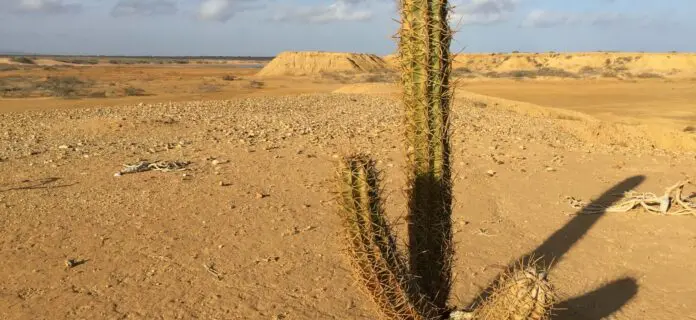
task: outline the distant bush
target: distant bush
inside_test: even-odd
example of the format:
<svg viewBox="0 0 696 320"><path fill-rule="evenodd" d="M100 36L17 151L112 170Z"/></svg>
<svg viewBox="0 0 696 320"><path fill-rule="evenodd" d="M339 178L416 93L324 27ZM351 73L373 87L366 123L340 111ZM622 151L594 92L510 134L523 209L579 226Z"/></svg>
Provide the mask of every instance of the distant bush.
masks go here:
<svg viewBox="0 0 696 320"><path fill-rule="evenodd" d="M27 77L16 76L14 77L6 77L0 78L0 96L5 97L25 97L30 95L33 88L32 79Z"/></svg>
<svg viewBox="0 0 696 320"><path fill-rule="evenodd" d="M233 81L241 79L237 76L233 75L226 75L222 77L223 80L228 81Z"/></svg>
<svg viewBox="0 0 696 320"><path fill-rule="evenodd" d="M584 66L579 70L579 74L585 76L589 76L598 75L602 73L602 71L601 69L588 66Z"/></svg>
<svg viewBox="0 0 696 320"><path fill-rule="evenodd" d="M130 86L124 89L124 94L127 96L145 96L146 94L145 90L143 89Z"/></svg>
<svg viewBox="0 0 696 320"><path fill-rule="evenodd" d="M545 68L540 68L537 72L538 77L539 76L551 77L568 78L578 78L578 75L575 74L571 72L559 68L555 68L543 67Z"/></svg>
<svg viewBox="0 0 696 320"><path fill-rule="evenodd" d="M72 64L85 65L95 65L99 63L99 60L95 58L56 58L53 60L60 62Z"/></svg>
<svg viewBox="0 0 696 320"><path fill-rule="evenodd" d="M10 58L10 61L23 64L34 64L36 63L33 58L31 58L23 56L14 56Z"/></svg>
<svg viewBox="0 0 696 320"><path fill-rule="evenodd" d="M12 71L19 70L19 68L13 65L7 64L0 64L0 72L7 71Z"/></svg>
<svg viewBox="0 0 696 320"><path fill-rule="evenodd" d="M394 73L383 72L381 73L373 73L369 74L364 78L364 82L375 83L385 83L394 82L398 79Z"/></svg>
<svg viewBox="0 0 696 320"><path fill-rule="evenodd" d="M93 84L89 81L85 81L73 76L65 76L61 77L49 77L43 82L38 84L37 87L51 93L55 96L64 97L75 97L83 94L83 90L91 86Z"/></svg>
<svg viewBox="0 0 696 320"><path fill-rule="evenodd" d="M559 68L553 68L543 67L536 70L515 70L503 72L499 72L491 71L484 74L486 77L493 78L514 78L519 79L528 78L533 79L539 77L547 77L570 78L578 78L578 75Z"/></svg>
<svg viewBox="0 0 696 320"><path fill-rule="evenodd" d="M261 81L253 80L251 80L248 85L248 87L252 88L257 89L263 88L265 85L265 83Z"/></svg>
<svg viewBox="0 0 696 320"><path fill-rule="evenodd" d="M322 71L320 74L322 78L324 78L336 81L340 83L347 83L354 82L355 74L346 72L328 72Z"/></svg>
<svg viewBox="0 0 696 320"><path fill-rule="evenodd" d="M91 92L88 96L91 98L106 98L107 96L107 95L106 91L94 91L96 92Z"/></svg>
<svg viewBox="0 0 696 320"><path fill-rule="evenodd" d="M607 78L617 78L618 76L618 74L616 72L612 71L605 71L603 72L602 72L601 76Z"/></svg>
<svg viewBox="0 0 696 320"><path fill-rule="evenodd" d="M690 133L696 133L696 127L694 126L688 126L683 129L683 132Z"/></svg>
<svg viewBox="0 0 696 320"><path fill-rule="evenodd" d="M453 70L452 71L452 75L456 77L460 77L467 76L471 75L473 73L471 69L467 67L460 67Z"/></svg>
<svg viewBox="0 0 696 320"><path fill-rule="evenodd" d="M638 78L646 79L653 78L665 78L661 75L656 73L647 72L643 72L636 75L634 75Z"/></svg>
<svg viewBox="0 0 696 320"><path fill-rule="evenodd" d="M134 59L126 58L124 59L112 59L108 60L109 65L110 64L123 64L127 65L138 64L150 64L151 62L152 61L141 59Z"/></svg>
<svg viewBox="0 0 696 320"><path fill-rule="evenodd" d="M200 85L199 85L198 89L202 92L217 92L221 91L221 87L217 85L213 84L205 83Z"/></svg>

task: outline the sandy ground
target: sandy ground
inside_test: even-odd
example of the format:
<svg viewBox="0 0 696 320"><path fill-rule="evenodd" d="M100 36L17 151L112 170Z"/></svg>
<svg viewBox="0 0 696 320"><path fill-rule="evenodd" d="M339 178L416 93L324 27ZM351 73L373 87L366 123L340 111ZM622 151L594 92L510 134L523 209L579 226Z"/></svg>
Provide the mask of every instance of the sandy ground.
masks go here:
<svg viewBox="0 0 696 320"><path fill-rule="evenodd" d="M393 90L384 85L365 86L356 93L330 93L342 84L292 79L263 79L269 86L260 89L234 88L196 95L186 91L205 72L213 78L236 72L251 79L254 75L247 70L143 69L153 79L146 88L154 96L71 100L50 98L0 99L0 245L3 263L0 269L0 319L375 319L375 308L355 285L343 253L341 231L333 200L335 158L353 151L370 151L384 171L388 213L395 219L405 213L401 112ZM677 111L693 115L693 85L645 81L606 83L496 80L463 84L454 106L455 229L456 257L452 304L461 307L471 303L506 264L531 251L556 259L550 277L562 297L555 319L696 319L696 232L696 217L661 217L637 210L625 214L576 215L566 197L607 204L617 200L615 194L632 189L657 193L681 179L695 177L696 149L689 149L694 133L674 129L663 144L639 125L614 121L632 104L642 103L630 117L671 122L675 129L690 122L673 116ZM166 173L155 171L113 176L123 165L140 159L192 161L187 171ZM669 117L659 109L651 112L650 102L663 101ZM180 81L181 92L166 93L166 88ZM63 263L70 258L80 263L70 269ZM156 80L169 72L179 73L166 80ZM111 75L124 78L132 70Z"/></svg>

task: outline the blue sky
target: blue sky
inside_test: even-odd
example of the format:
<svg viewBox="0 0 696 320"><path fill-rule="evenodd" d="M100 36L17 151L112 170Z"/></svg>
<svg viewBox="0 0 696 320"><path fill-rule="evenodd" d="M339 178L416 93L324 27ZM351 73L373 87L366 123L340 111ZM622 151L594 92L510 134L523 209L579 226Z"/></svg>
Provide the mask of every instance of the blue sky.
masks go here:
<svg viewBox="0 0 696 320"><path fill-rule="evenodd" d="M61 54L174 55L273 55L285 50L315 50L365 52L384 54L394 52L395 43L391 36L397 31L396 0L79 0L0 0L0 51L14 51ZM629 51L696 51L696 41L692 40L696 30L696 0L459 0L452 3L456 6L451 22L459 29L452 50L469 52L548 51L587 51L606 50Z"/></svg>

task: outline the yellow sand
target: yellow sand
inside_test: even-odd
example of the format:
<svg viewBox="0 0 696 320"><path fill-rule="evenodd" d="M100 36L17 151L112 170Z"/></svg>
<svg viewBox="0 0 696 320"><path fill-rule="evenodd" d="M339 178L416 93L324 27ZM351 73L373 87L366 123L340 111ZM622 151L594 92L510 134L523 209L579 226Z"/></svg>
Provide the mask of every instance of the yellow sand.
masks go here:
<svg viewBox="0 0 696 320"><path fill-rule="evenodd" d="M381 57L371 54L345 53L321 52L283 52L276 57L257 74L259 76L301 76L316 75L327 72L352 72L357 73L385 71L388 67L387 64Z"/></svg>

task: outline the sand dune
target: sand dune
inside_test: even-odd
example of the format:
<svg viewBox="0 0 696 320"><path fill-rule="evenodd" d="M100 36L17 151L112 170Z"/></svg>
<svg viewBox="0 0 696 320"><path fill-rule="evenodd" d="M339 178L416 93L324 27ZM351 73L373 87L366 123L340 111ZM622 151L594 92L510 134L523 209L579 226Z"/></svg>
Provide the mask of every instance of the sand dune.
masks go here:
<svg viewBox="0 0 696 320"><path fill-rule="evenodd" d="M495 53L485 54L462 54L455 56L454 69L467 69L472 72L479 73L496 72L529 71L544 69L557 69L578 74L582 76L603 75L631 76L646 77L650 76L675 77L691 77L696 76L696 53L671 53L590 52L586 53L523 53L499 54ZM395 66L396 55L389 55L384 58L391 66Z"/></svg>
<svg viewBox="0 0 696 320"><path fill-rule="evenodd" d="M374 72L380 72L389 68L387 64L381 57L371 54L345 53L321 52L282 52L258 73L259 76L296 76L317 75L326 72L353 72L357 73Z"/></svg>

